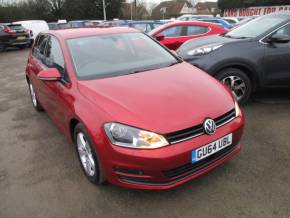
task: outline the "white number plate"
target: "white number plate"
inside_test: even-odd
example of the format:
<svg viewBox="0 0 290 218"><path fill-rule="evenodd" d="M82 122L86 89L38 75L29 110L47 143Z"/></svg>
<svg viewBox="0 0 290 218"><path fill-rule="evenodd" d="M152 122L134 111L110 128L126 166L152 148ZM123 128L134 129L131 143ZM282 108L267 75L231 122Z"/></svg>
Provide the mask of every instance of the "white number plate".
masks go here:
<svg viewBox="0 0 290 218"><path fill-rule="evenodd" d="M232 133L220 139L209 144L192 151L192 163L195 163L218 152L219 151L231 145L232 143Z"/></svg>

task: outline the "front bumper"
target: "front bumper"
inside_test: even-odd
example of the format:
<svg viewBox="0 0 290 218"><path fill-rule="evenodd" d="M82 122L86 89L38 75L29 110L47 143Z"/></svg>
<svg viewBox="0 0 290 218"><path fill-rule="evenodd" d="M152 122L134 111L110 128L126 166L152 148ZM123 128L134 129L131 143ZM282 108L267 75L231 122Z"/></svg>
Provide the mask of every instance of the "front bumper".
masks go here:
<svg viewBox="0 0 290 218"><path fill-rule="evenodd" d="M107 180L112 183L123 187L141 189L155 189L159 190L172 188L195 178L213 169L238 153L241 149L240 142L243 130L244 120L243 116L234 119L234 120L218 129L214 135L203 135L190 140L158 149L152 150L143 150L122 148L117 146L111 145L107 139L105 143L108 144L109 150L104 153L100 157L104 174ZM201 161L191 165L191 154L193 150L210 143L230 133L233 133L233 144L227 148Z"/></svg>

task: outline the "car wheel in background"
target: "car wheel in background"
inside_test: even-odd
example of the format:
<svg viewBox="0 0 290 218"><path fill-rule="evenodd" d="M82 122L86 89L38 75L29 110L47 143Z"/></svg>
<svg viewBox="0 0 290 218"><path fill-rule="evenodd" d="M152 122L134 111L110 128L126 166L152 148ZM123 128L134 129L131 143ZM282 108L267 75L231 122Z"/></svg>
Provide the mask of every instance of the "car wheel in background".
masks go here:
<svg viewBox="0 0 290 218"><path fill-rule="evenodd" d="M35 90L31 82L29 80L28 83L29 91L31 98L32 104L35 110L39 112L43 111L43 109L38 100L37 97Z"/></svg>
<svg viewBox="0 0 290 218"><path fill-rule="evenodd" d="M86 131L86 130L83 125L79 123L80 124L77 124L74 130L74 141L76 148L76 149L81 166L84 173L88 179L88 180L94 184L100 184L104 183L103 176L97 156L96 151L95 153L94 145L92 141Z"/></svg>
<svg viewBox="0 0 290 218"><path fill-rule="evenodd" d="M249 100L252 90L252 86L251 81L247 75L241 70L236 68L228 68L219 72L216 76L216 78L231 89L237 100L240 104L244 104Z"/></svg>
<svg viewBox="0 0 290 218"><path fill-rule="evenodd" d="M28 47L27 45L19 45L18 48L20 49L24 49Z"/></svg>
<svg viewBox="0 0 290 218"><path fill-rule="evenodd" d="M4 52L6 49L7 48L3 46L2 48L0 45L0 52Z"/></svg>

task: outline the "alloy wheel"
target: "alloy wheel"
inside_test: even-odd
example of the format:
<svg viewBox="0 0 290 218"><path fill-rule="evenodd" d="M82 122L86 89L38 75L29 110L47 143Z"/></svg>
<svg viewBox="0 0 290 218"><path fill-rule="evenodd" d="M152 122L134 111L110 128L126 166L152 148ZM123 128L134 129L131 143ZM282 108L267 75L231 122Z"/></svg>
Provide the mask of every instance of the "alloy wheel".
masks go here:
<svg viewBox="0 0 290 218"><path fill-rule="evenodd" d="M30 82L29 84L29 88L32 101L34 107L37 107L37 100L35 92L32 84Z"/></svg>
<svg viewBox="0 0 290 218"><path fill-rule="evenodd" d="M229 87L231 89L237 100L238 101L240 101L244 96L246 92L246 84L244 80L240 77L236 76L228 76L222 79L222 83Z"/></svg>
<svg viewBox="0 0 290 218"><path fill-rule="evenodd" d="M93 152L92 154L91 148L87 139L84 133L80 132L77 135L77 148L78 154L80 158L83 168L85 172L88 176L94 176L96 172L96 166L95 161L93 157Z"/></svg>

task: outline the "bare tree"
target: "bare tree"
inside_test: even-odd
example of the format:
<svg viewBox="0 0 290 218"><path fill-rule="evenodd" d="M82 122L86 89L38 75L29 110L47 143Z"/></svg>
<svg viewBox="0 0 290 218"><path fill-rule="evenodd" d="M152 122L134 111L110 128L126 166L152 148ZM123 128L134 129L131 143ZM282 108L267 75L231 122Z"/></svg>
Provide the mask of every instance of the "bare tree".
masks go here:
<svg viewBox="0 0 290 218"><path fill-rule="evenodd" d="M66 0L48 0L48 4L50 5L50 10L51 14L55 16L57 18L61 18L61 15L62 17L65 1Z"/></svg>

